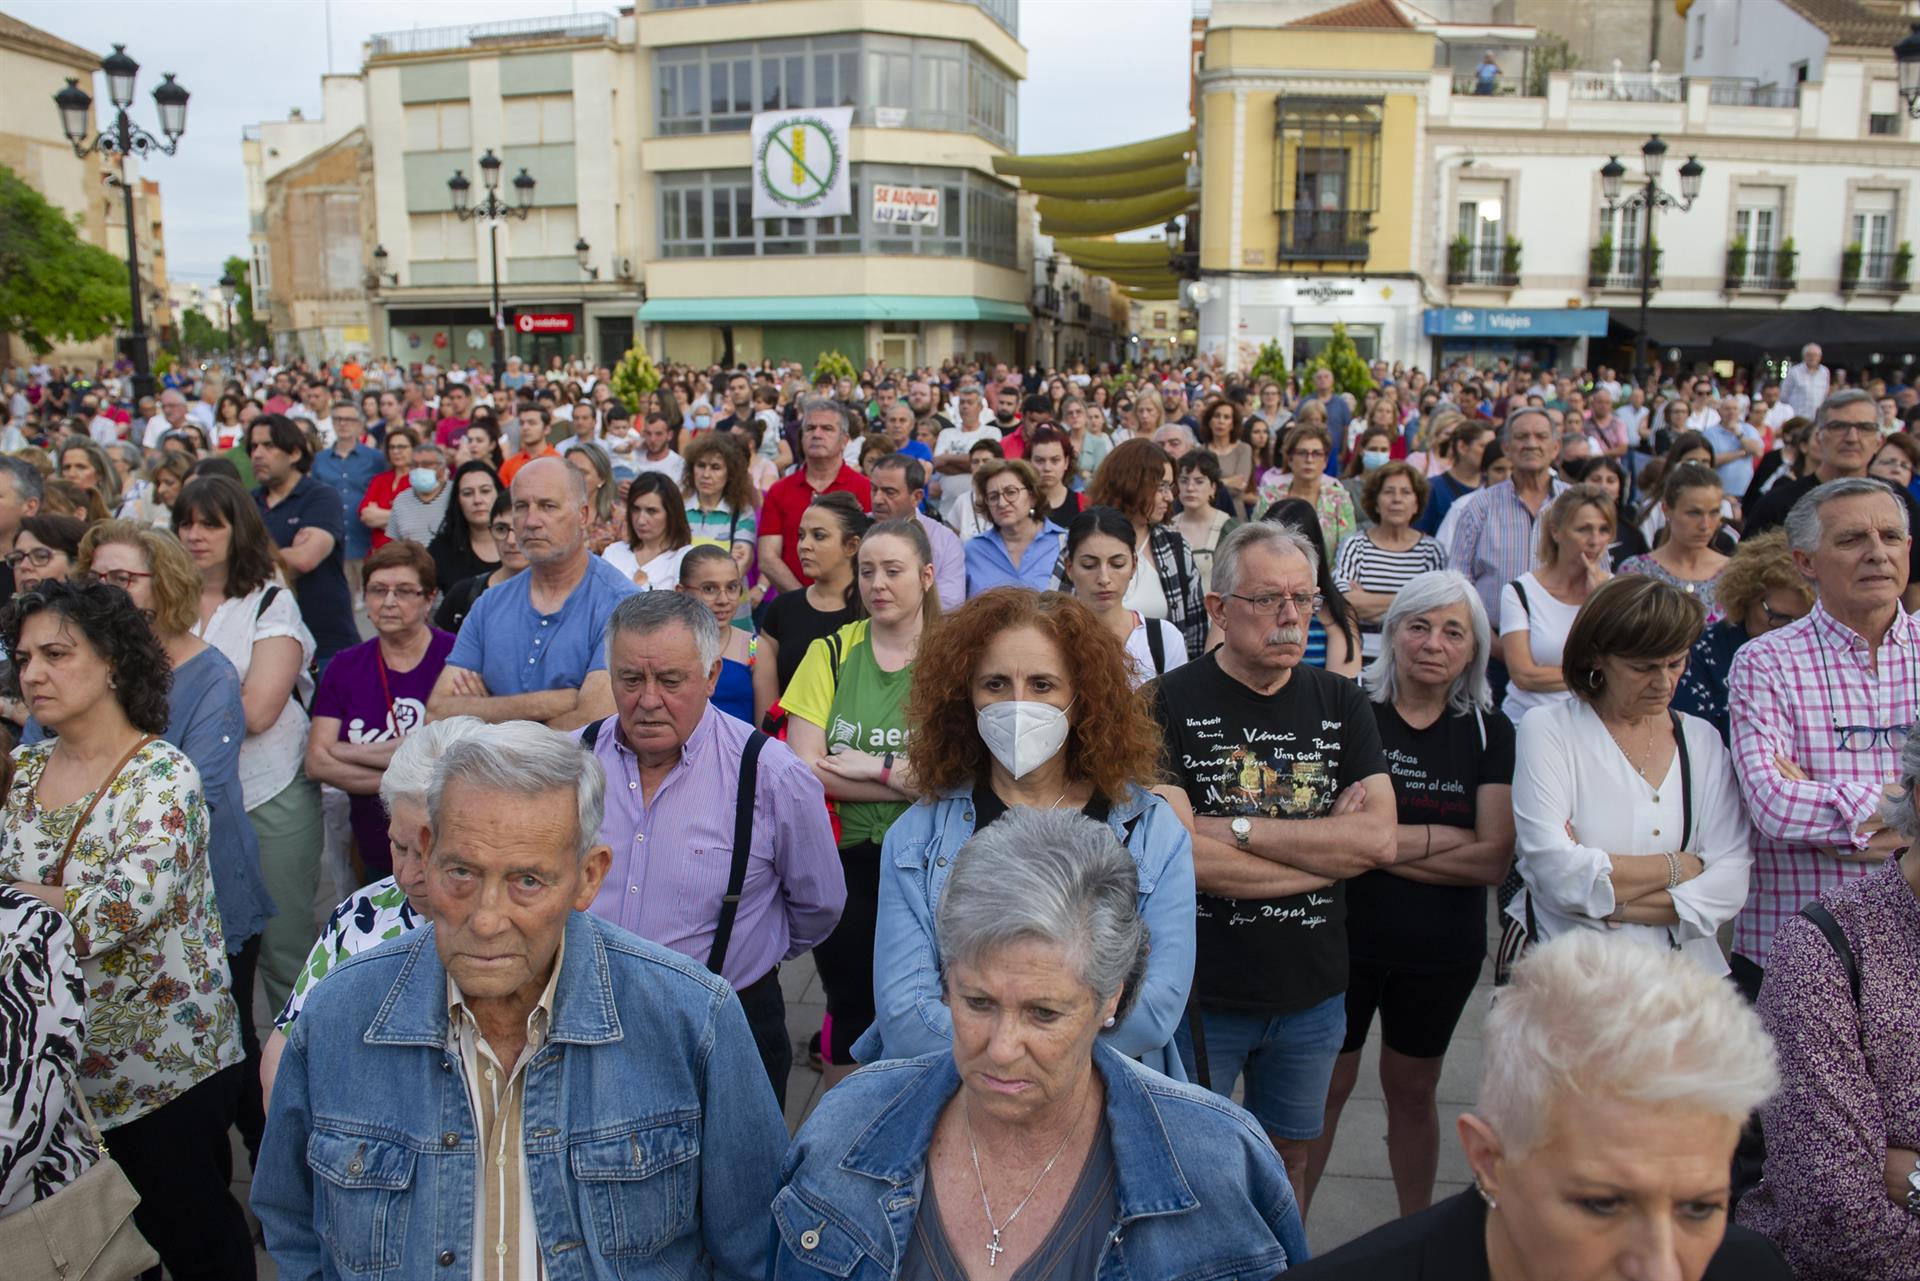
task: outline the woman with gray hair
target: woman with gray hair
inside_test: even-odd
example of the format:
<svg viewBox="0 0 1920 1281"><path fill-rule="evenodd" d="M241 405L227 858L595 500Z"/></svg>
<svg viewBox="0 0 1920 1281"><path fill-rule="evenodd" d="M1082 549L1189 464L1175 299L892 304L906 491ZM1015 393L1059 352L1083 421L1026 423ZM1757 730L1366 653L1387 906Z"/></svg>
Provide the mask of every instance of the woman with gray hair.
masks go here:
<svg viewBox="0 0 1920 1281"><path fill-rule="evenodd" d="M1506 717L1492 707L1486 672L1492 642L1484 607L1471 582L1458 572L1439 570L1416 575L1399 592L1382 620L1381 652L1362 675L1389 766L1399 810L1394 863L1346 883L1350 975L1345 998L1347 1031L1330 1083L1323 1130L1310 1150L1302 1201L1309 1205L1330 1154L1342 1109L1357 1082L1362 1052L1377 1010L1381 1021L1380 1079L1387 1116L1387 1148L1402 1216L1430 1205L1441 1148L1436 1096L1446 1050L1480 976L1487 949L1487 887L1499 884L1512 865L1514 833L1511 799L1516 731Z"/></svg>
<svg viewBox="0 0 1920 1281"><path fill-rule="evenodd" d="M472 716L457 716L425 725L401 739L384 771L378 795L389 816L387 835L392 858L392 873L353 892L332 911L294 981L291 994L276 1017L274 1029L262 1051L262 1090L268 1101L288 1032L317 983L350 957L398 937L427 922L426 859L420 836L428 821L427 800L435 766L452 746L486 728L486 723Z"/></svg>
<svg viewBox="0 0 1920 1281"><path fill-rule="evenodd" d="M1597 933L1581 931L1539 947L1522 960L1486 1019L1483 1070L1477 1106L1456 1123L1475 1186L1420 1213L1377 1229L1301 1270L1302 1281L1419 1277L1426 1281L1524 1281L1531 1278L1662 1278L1666 1281L1786 1281L1791 1274L1767 1241L1728 1222L1731 1159L1742 1124L1779 1084L1773 1054L1759 1020L1731 985L1670 951L1616 945Z"/></svg>
<svg viewBox="0 0 1920 1281"><path fill-rule="evenodd" d="M1920 1075L1920 1028L1915 1019L1915 994L1920 985L1920 858L1909 852L1888 860L1866 876L1824 894L1784 921L1775 937L1758 1003L1759 1015L1777 1045L1785 1085L1762 1113L1767 1143L1763 1180L1740 1204L1739 1221L1774 1240L1801 1281L1892 1281L1920 1276L1920 1097L1912 1085ZM1920 775L1920 734L1909 732L1900 755L1897 785L1879 811L1885 826L1911 841L1920 831L1915 788Z"/></svg>
<svg viewBox="0 0 1920 1281"><path fill-rule="evenodd" d="M773 1209L776 1233L770 1277L778 1281L870 1281L980 1276L1008 1255L1010 1277L1176 1276L1271 1277L1308 1256L1301 1221L1278 1156L1253 1118L1217 1095L1163 1078L1106 1046L1099 1034L1124 1018L1145 975L1149 938L1138 908L1136 863L1106 825L1077 814L1018 807L968 841L956 857L936 914L937 946L954 1035L950 1049L864 1067L825 1096L788 1151Z"/></svg>

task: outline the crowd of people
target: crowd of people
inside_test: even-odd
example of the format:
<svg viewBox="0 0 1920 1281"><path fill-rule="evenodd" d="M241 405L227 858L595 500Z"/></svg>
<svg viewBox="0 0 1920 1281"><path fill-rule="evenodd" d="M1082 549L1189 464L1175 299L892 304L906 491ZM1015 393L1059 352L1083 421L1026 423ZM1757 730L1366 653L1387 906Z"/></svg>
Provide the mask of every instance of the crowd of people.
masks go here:
<svg viewBox="0 0 1920 1281"><path fill-rule="evenodd" d="M131 1222L175 1280L253 1276L251 1225L231 1190L237 1130L266 1247L285 1276L957 1278L1133 1276L1650 1276L1892 1280L1920 1275L1920 1118L1902 1069L1919 1061L1920 867L1901 858L1920 824L1920 626L1914 521L1920 388L1828 369L1813 346L1790 368L1621 380L1609 368L1389 367L1344 391L1324 365L1290 381L1244 379L1202 362L1052 371L976 361L814 380L795 367L664 368L657 388L622 399L607 368L248 362L169 375L157 397L128 400L124 370L12 370L0 408L0 713L18 743L0 774L0 974L0 1247L109 1161L139 1197ZM1396 1222L1311 1262L1304 1229L1376 1024ZM1478 1104L1456 1127L1476 1187L1438 1201L1441 1071L1490 959L1496 983ZM810 954L826 999L820 1027L792 1036L781 967ZM816 1070L827 1089L789 1138L789 1084Z"/></svg>

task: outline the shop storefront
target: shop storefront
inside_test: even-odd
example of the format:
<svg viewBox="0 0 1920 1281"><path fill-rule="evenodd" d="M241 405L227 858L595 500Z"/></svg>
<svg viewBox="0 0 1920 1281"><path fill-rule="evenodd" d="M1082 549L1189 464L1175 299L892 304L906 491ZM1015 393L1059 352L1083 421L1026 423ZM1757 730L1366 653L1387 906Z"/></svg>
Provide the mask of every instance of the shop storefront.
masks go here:
<svg viewBox="0 0 1920 1281"><path fill-rule="evenodd" d="M421 365L431 360L442 369L476 360L483 366L492 364L490 313L483 307L393 308L387 314L385 352L398 362ZM586 352L587 329L579 303L527 304L505 309L506 327L505 354L518 356L529 365L546 366L555 355L565 361ZM630 341L632 311L628 307L612 316L619 330L614 339Z"/></svg>
<svg viewBox="0 0 1920 1281"><path fill-rule="evenodd" d="M1502 357L1522 368L1577 367L1588 363L1588 341L1606 336L1609 316L1607 309L1495 309L1454 307L1427 309L1422 326L1431 343L1431 361L1436 370L1457 359L1466 359L1476 365L1490 365Z"/></svg>
<svg viewBox="0 0 1920 1281"><path fill-rule="evenodd" d="M908 369L953 358L1017 361L1024 355L1030 316L1021 304L984 298L892 295L854 295L835 297L650 298L640 309L646 344L654 358L699 365L792 361L810 368L824 352L840 352L858 367L875 358Z"/></svg>
<svg viewBox="0 0 1920 1281"><path fill-rule="evenodd" d="M1244 370L1252 366L1261 345L1277 340L1291 369L1311 359L1332 340L1335 324L1342 325L1363 359L1418 363L1424 354L1420 340L1421 301L1416 281L1394 277L1335 276L1319 277L1260 277L1208 276L1194 292L1199 305L1198 347L1200 355L1221 358L1229 369Z"/></svg>

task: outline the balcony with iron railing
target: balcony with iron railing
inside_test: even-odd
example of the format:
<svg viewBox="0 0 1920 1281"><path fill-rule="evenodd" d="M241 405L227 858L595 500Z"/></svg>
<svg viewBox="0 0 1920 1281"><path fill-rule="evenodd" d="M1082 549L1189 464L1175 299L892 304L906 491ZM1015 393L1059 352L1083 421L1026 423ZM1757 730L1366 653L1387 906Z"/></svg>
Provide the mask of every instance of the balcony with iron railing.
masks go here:
<svg viewBox="0 0 1920 1281"><path fill-rule="evenodd" d="M1864 252L1857 247L1850 247L1842 252L1840 279L1840 288L1843 293L1901 294L1909 290L1912 261L1912 251L1904 245L1896 251Z"/></svg>
<svg viewBox="0 0 1920 1281"><path fill-rule="evenodd" d="M1788 246L1775 249L1750 250L1743 244L1736 242L1727 250L1725 288L1729 292L1789 293L1795 288L1797 252Z"/></svg>
<svg viewBox="0 0 1920 1281"><path fill-rule="evenodd" d="M597 13L522 18L375 34L368 41L369 58L538 43L571 42L615 38L618 20L611 14Z"/></svg>
<svg viewBox="0 0 1920 1281"><path fill-rule="evenodd" d="M1342 210L1338 211L1282 210L1279 214L1281 229L1278 258L1284 260L1364 262L1369 256L1372 212L1368 211Z"/></svg>
<svg viewBox="0 0 1920 1281"><path fill-rule="evenodd" d="M1638 291L1642 285L1643 253L1638 247L1615 248L1604 242L1594 246L1590 252L1589 288L1595 290L1618 291ZM1662 251L1655 247L1651 257L1652 288L1659 289Z"/></svg>
<svg viewBox="0 0 1920 1281"><path fill-rule="evenodd" d="M1505 244L1485 244L1471 245L1463 240L1457 240L1449 247L1448 284L1454 286L1512 288L1518 286L1520 271L1520 244L1516 239Z"/></svg>

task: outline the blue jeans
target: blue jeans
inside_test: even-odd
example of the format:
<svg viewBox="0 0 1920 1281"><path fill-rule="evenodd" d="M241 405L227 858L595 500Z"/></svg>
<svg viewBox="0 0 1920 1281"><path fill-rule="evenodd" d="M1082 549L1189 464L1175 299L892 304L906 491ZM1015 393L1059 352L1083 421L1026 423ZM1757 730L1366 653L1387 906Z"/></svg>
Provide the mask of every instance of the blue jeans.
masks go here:
<svg viewBox="0 0 1920 1281"><path fill-rule="evenodd" d="M1211 1090L1229 1098L1243 1070L1247 1079L1244 1104L1272 1138L1305 1142L1321 1135L1330 1077L1346 1033L1345 995L1340 993L1304 1010L1280 1015L1202 1009L1201 1014ZM1191 1080L1198 1080L1190 1022L1183 1021L1176 1035L1176 1045Z"/></svg>

